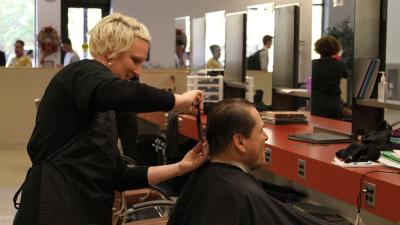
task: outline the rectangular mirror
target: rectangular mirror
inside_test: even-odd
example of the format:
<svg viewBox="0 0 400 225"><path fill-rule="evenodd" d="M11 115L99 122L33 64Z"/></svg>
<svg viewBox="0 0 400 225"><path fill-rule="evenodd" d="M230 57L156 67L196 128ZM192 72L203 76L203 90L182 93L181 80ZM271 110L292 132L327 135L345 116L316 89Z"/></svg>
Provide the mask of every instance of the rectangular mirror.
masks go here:
<svg viewBox="0 0 400 225"><path fill-rule="evenodd" d="M189 68L190 66L190 52L191 44L190 46L191 41L190 16L187 16L183 17L175 18L175 29L176 33L175 40L175 67L178 68Z"/></svg>
<svg viewBox="0 0 400 225"><path fill-rule="evenodd" d="M264 47L263 38L267 35L274 36L275 22L275 16L274 11L275 3L268 3L266 4L262 4L250 6L247 9L247 14L246 47L246 57L248 58L263 48L267 50L267 55L268 61L266 67L267 72L273 72L273 67L274 45L272 40L269 47ZM264 70L264 65L262 69L260 64L260 70ZM249 69L255 69L253 68L249 68L249 64L248 66Z"/></svg>
<svg viewBox="0 0 400 225"><path fill-rule="evenodd" d="M205 60L208 62L213 59L216 60L213 62L221 64L218 66L214 66L210 69L220 69L224 68L225 62L225 11L218 11L216 12L206 13L205 18ZM211 46L219 46L219 52L212 53ZM221 68L215 68L219 66Z"/></svg>
<svg viewBox="0 0 400 225"><path fill-rule="evenodd" d="M275 61L273 69L273 87L296 87L298 80L298 67L299 45L299 6L295 5L291 5L287 6L275 7L275 34L274 43L276 51L274 51L274 61Z"/></svg>
<svg viewBox="0 0 400 225"><path fill-rule="evenodd" d="M206 64L205 57L205 48L206 50L205 43L205 18L203 17L201 18L193 18L192 21L192 25L191 52L191 67L192 71L197 71L200 69L204 69Z"/></svg>
<svg viewBox="0 0 400 225"><path fill-rule="evenodd" d="M235 82L245 82L245 62L244 62L246 51L246 14L244 13L235 13L233 14L227 14L226 19L226 57L225 76L225 80Z"/></svg>

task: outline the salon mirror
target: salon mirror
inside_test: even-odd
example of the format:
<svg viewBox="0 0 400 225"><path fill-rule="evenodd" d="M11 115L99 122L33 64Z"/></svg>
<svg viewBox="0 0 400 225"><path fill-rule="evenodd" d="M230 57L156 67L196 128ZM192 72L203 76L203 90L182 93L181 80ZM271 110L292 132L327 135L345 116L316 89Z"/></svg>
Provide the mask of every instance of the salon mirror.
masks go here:
<svg viewBox="0 0 400 225"><path fill-rule="evenodd" d="M190 67L191 63L190 61L191 47L191 30L190 17L186 16L184 17L175 18L175 68L185 69Z"/></svg>

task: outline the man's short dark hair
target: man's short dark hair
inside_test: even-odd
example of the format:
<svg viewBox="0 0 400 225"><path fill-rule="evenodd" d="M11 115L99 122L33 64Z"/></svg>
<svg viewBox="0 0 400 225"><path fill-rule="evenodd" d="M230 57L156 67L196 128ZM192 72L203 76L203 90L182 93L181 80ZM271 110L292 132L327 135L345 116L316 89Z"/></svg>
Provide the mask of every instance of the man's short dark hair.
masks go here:
<svg viewBox="0 0 400 225"><path fill-rule="evenodd" d="M72 43L70 39L68 38L64 38L62 41L63 44L66 44L71 45Z"/></svg>
<svg viewBox="0 0 400 225"><path fill-rule="evenodd" d="M232 98L230 99L226 99L219 102L212 106L208 114L207 131L207 140L209 144L210 152L211 156L215 155L223 151L228 147L232 140L234 134L238 133L242 135L247 138L250 137L252 131L256 123L250 113L250 108L254 108L253 104L244 99L238 98Z"/></svg>
<svg viewBox="0 0 400 225"><path fill-rule="evenodd" d="M210 46L210 50L213 54L215 52L217 48L221 48L217 45L212 45Z"/></svg>
<svg viewBox="0 0 400 225"><path fill-rule="evenodd" d="M269 35L265 35L263 38L263 42L264 46L267 42L272 42L273 37Z"/></svg>
<svg viewBox="0 0 400 225"><path fill-rule="evenodd" d="M24 41L20 40L16 40L16 45L18 43L23 46L22 47L24 46Z"/></svg>

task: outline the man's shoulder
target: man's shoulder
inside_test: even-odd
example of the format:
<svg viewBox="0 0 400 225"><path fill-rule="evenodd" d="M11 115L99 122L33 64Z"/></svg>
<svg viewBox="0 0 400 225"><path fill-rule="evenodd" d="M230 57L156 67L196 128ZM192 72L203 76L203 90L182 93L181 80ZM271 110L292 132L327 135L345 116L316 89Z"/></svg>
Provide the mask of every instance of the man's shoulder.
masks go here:
<svg viewBox="0 0 400 225"><path fill-rule="evenodd" d="M29 56L25 55L21 56L24 57L22 59L27 62L31 62L31 58Z"/></svg>

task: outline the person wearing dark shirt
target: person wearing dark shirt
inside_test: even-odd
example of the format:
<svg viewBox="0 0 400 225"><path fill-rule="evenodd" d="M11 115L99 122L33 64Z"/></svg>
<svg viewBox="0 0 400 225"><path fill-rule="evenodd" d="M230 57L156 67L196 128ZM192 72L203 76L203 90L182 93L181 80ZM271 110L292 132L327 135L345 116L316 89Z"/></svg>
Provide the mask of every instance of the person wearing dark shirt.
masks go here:
<svg viewBox="0 0 400 225"><path fill-rule="evenodd" d="M202 166L193 172L183 191L179 197L173 213L168 221L168 225L237 225L241 224L252 225L305 225L324 224L324 222L295 210L272 198L255 178L249 172L260 167L265 164L265 142L268 138L263 129L263 121L253 104L243 99L226 99L215 104L208 113L206 135L209 147L210 160Z"/></svg>
<svg viewBox="0 0 400 225"><path fill-rule="evenodd" d="M3 66L3 68L6 64L6 60L5 53L4 52L0 50L0 66Z"/></svg>
<svg viewBox="0 0 400 225"><path fill-rule="evenodd" d="M199 142L179 163L162 166L150 167L128 167L123 161L117 149L117 132L114 111L146 112L175 109L181 111L192 111L194 103L202 105L203 92L196 90L176 95L130 80L134 76L138 76L147 55L150 39L150 35L146 27L133 18L118 14L112 14L99 21L90 32L89 48L94 60L82 60L68 65L59 71L52 79L46 89L38 109L35 127L28 144L28 153L32 163L22 187L21 203L17 203L18 191L14 198L15 207L19 208L14 219L14 225L36 224L81 225L110 225L115 190L121 191L154 185L167 179L184 174L196 168L205 160L208 151L205 143Z"/></svg>
<svg viewBox="0 0 400 225"><path fill-rule="evenodd" d="M320 59L312 60L312 80L311 103L311 114L330 118L339 119L344 116L342 112L343 104L341 97L340 82L342 78L346 78L349 76L349 72L345 64L338 55L342 48L340 42L335 38L331 36L323 36L315 44L315 51L321 55Z"/></svg>

